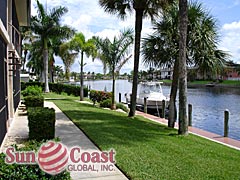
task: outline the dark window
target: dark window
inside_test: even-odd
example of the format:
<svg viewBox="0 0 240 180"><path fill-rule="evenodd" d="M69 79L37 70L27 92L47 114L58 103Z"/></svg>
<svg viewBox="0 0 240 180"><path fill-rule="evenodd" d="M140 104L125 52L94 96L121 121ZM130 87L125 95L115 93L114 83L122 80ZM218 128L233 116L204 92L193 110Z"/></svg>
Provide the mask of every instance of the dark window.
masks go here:
<svg viewBox="0 0 240 180"><path fill-rule="evenodd" d="M0 0L0 17L6 29L8 28L6 28L7 26L7 0Z"/></svg>
<svg viewBox="0 0 240 180"><path fill-rule="evenodd" d="M5 60L6 60L6 53L7 49L6 48L6 44L1 36L0 37L0 144L1 144L4 137L6 133L7 128L6 127L6 123L8 115L7 102L7 89L6 78L7 80L6 71L6 66L7 64Z"/></svg>

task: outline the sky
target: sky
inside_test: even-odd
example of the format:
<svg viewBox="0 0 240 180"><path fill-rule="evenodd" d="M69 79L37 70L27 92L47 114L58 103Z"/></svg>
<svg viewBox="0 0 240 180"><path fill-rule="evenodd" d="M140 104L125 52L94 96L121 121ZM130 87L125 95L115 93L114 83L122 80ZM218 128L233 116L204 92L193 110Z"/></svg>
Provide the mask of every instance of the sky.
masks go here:
<svg viewBox="0 0 240 180"><path fill-rule="evenodd" d="M62 18L62 24L66 24L73 28L78 32L82 32L85 36L87 40L93 36L98 36L103 38L107 37L111 39L120 32L119 31L125 28L134 28L134 13L128 15L128 18L123 21L117 17L109 14L105 12L99 5L97 0L40 0L41 3L49 10L57 6L64 6L68 8L68 12ZM239 14L240 6L240 0L198 0L198 2L202 3L204 8L206 9L216 18L218 27L218 32L220 37L220 41L218 47L223 50L228 52L231 56L230 59L237 63L240 63L240 12ZM92 58L83 57L86 64L83 71L88 72L103 73L103 67L102 63L97 58L92 62ZM151 23L149 19L144 19L143 24L142 37L146 36L152 33ZM130 72L133 68L133 57L127 64L122 67L121 73ZM79 62L81 57L78 57L75 61L71 68L71 71L79 72L80 70ZM36 8L36 4L35 0L32 0L32 15L36 15L37 11ZM62 60L58 57L56 57L55 65L63 66ZM140 69L144 70L149 69L140 62Z"/></svg>

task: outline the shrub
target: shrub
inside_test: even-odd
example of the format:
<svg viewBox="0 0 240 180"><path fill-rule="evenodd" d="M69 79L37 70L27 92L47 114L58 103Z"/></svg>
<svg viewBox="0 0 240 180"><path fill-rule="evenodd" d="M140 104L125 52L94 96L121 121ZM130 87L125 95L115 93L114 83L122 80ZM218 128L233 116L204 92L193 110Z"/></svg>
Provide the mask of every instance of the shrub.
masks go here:
<svg viewBox="0 0 240 180"><path fill-rule="evenodd" d="M116 106L117 109L121 109L126 112L127 112L128 114L129 110L125 105L121 103L117 103Z"/></svg>
<svg viewBox="0 0 240 180"><path fill-rule="evenodd" d="M42 96L28 96L24 97L24 102L25 100L24 104L25 104L27 108L30 107L43 107L44 105L44 97Z"/></svg>
<svg viewBox="0 0 240 180"><path fill-rule="evenodd" d="M100 102L100 107L109 108L111 108L112 99L107 99Z"/></svg>
<svg viewBox="0 0 240 180"><path fill-rule="evenodd" d="M21 89L22 91L26 89L27 87L32 86L38 86L42 88L43 90L44 88L44 83L38 82L21 82Z"/></svg>
<svg viewBox="0 0 240 180"><path fill-rule="evenodd" d="M91 90L90 93L90 98L93 102L97 102L95 101L99 102L103 101L107 99L111 99L112 95L112 94L111 92L107 92L101 91Z"/></svg>
<svg viewBox="0 0 240 180"><path fill-rule="evenodd" d="M49 87L50 91L55 92L59 94L61 94L63 92L67 93L69 95L80 96L80 86L70 85L66 84L54 83L49 83ZM37 86L42 88L43 90L44 88L44 83L36 82L21 82L21 86L22 92L22 94L24 90L30 86ZM87 97L88 95L88 90L85 86L84 88L84 97Z"/></svg>
<svg viewBox="0 0 240 180"><path fill-rule="evenodd" d="M61 94L63 91L64 84L56 83L49 83L49 87L51 91L58 93L56 94Z"/></svg>
<svg viewBox="0 0 240 180"><path fill-rule="evenodd" d="M35 86L37 85L33 86L30 86L26 87L26 88L23 92L22 90L22 95L25 96L40 96L42 93L42 88L39 86Z"/></svg>
<svg viewBox="0 0 240 180"><path fill-rule="evenodd" d="M50 139L54 138L55 130L55 111L52 107L51 109L49 108L38 107L36 108L29 108L28 111L28 117L29 135L29 139L34 139L38 141L45 139Z"/></svg>
<svg viewBox="0 0 240 180"><path fill-rule="evenodd" d="M5 163L5 154L1 153L0 154L0 179L10 179L15 180L19 179L24 180L37 180L41 179L56 180L70 180L70 173L66 171L54 176L48 174L42 171L38 165L23 165L13 164L9 165ZM40 147L41 143L37 142L29 141L30 145L26 145L26 147L20 149L16 149L16 150L21 151L29 151L33 150L38 151L36 150Z"/></svg>

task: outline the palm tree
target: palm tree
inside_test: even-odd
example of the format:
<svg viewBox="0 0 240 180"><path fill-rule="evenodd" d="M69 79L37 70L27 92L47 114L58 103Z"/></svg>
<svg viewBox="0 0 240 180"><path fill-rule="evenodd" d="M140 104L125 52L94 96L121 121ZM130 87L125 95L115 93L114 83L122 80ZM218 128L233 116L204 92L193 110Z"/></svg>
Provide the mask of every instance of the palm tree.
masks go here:
<svg viewBox="0 0 240 180"><path fill-rule="evenodd" d="M95 38L96 40L96 44L99 51L98 52L98 57L107 65L112 76L113 81L112 84L112 98L111 109L116 109L115 98L115 85L116 75L119 74L120 70L125 63L133 56L129 54L129 48L130 46L133 42L133 32L130 28L126 30L122 31L118 37L114 36L113 42L110 41L109 38L101 39L97 37Z"/></svg>
<svg viewBox="0 0 240 180"><path fill-rule="evenodd" d="M63 74L63 70L61 66L54 66L53 71L54 74L57 78L56 77L57 81L57 83L60 78L61 74Z"/></svg>
<svg viewBox="0 0 240 180"><path fill-rule="evenodd" d="M138 77L139 60L140 52L141 30L142 32L142 22L144 17L149 16L153 19L154 17L158 15L160 9L164 8L165 6L170 0L117 0L99 0L99 3L101 7L103 7L106 12L113 14L117 14L120 18L124 19L126 17L127 13L127 12L131 12L135 11L135 35L134 56L134 63L133 84L132 89L131 104L130 111L128 116L132 118L135 114L136 108L136 97L137 93Z"/></svg>
<svg viewBox="0 0 240 180"><path fill-rule="evenodd" d="M161 20L155 22L153 27L155 31L152 35L144 39L142 53L143 51L144 61L145 65L157 67L167 67L170 65L173 69L173 79L171 88L169 112L169 116L168 127L174 127L174 123L176 118L176 104L175 104L177 93L178 86L179 52L179 37L178 33L179 19L179 9L178 4L174 4L168 7L163 13ZM187 47L187 63L192 66L198 67L199 68L203 67L203 61L210 66L207 67L209 71L215 71L215 69L219 69L224 63L226 57L227 59L227 54L222 51L217 49L217 40L218 38L216 30L216 22L212 16L208 12L203 9L201 4L197 3L192 3L189 5L188 14L189 19L188 22ZM206 23L205 19L207 19L213 23Z"/></svg>
<svg viewBox="0 0 240 180"><path fill-rule="evenodd" d="M29 71L31 71L37 75L40 79L41 80L42 80L43 74L43 60L42 49L43 51L41 44L42 46L41 40L39 39L35 39L35 41L33 41L29 49L29 53L27 66L29 69Z"/></svg>
<svg viewBox="0 0 240 180"><path fill-rule="evenodd" d="M91 39L86 40L84 35L83 33L79 33L74 36L70 43L73 49L77 51L79 53L81 53L81 58L80 69L81 67L80 74L80 101L83 101L84 96L83 89L84 84L83 83L83 73L84 59L84 54L88 57L92 56L93 60L96 56L96 52L97 53L94 41L95 40Z"/></svg>
<svg viewBox="0 0 240 180"><path fill-rule="evenodd" d="M65 76L68 81L70 80L70 69L75 60L76 56L77 58L78 53L74 52L72 52L70 44L70 42L66 42L66 43L61 44L59 48L59 55L63 61L63 63L65 67Z"/></svg>
<svg viewBox="0 0 240 180"><path fill-rule="evenodd" d="M186 63L187 43L186 45L187 40L187 36L188 18L188 4L187 0L179 0L179 125L178 134L183 135L187 135L188 133L188 128L187 109L187 72Z"/></svg>
<svg viewBox="0 0 240 180"><path fill-rule="evenodd" d="M21 41L24 42L23 45L22 49L23 53L24 57L23 55L22 62L22 71L25 72L25 65L27 61L27 56L31 48L31 44L35 41L37 37L33 35L33 34L30 28L28 27L20 27L21 37Z"/></svg>
<svg viewBox="0 0 240 180"><path fill-rule="evenodd" d="M67 11L68 10L64 7L53 8L49 13L44 9L42 4L40 4L38 0L37 1L37 5L38 15L32 17L31 24L32 31L40 37L41 39L43 50L43 54L44 72L45 88L45 92L49 92L48 77L48 62L49 58L48 57L49 43L50 39L54 37L58 37L63 39L68 38L73 35L74 31L70 28L67 26L62 26L60 23L60 19Z"/></svg>

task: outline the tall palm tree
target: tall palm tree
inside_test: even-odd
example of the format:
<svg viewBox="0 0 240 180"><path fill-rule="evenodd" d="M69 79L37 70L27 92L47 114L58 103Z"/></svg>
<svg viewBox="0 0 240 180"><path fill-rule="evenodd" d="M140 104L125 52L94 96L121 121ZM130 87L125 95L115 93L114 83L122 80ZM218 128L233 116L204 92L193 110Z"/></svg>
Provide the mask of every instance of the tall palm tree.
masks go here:
<svg viewBox="0 0 240 180"><path fill-rule="evenodd" d="M22 66L22 71L25 72L25 65L27 61L27 55L31 48L31 43L33 43L33 42L36 38L33 34L30 28L28 27L20 27L21 36L21 40L23 43L22 52L23 50Z"/></svg>
<svg viewBox="0 0 240 180"><path fill-rule="evenodd" d="M38 13L37 15L32 17L31 24L32 31L40 37L41 39L43 50L43 56L44 68L45 92L49 92L48 75L48 63L49 57L48 59L49 40L54 37L58 37L63 39L68 38L72 36L74 32L72 29L67 26L62 26L60 23L60 18L67 12L67 8L63 7L52 8L49 14L44 8L42 4L37 0L37 7Z"/></svg>
<svg viewBox="0 0 240 180"><path fill-rule="evenodd" d="M120 18L124 19L126 17L127 13L127 12L131 12L135 11L135 35L134 56L134 63L133 84L132 89L131 104L130 111L128 116L131 117L135 115L136 107L137 86L138 84L138 71L139 65L140 47L141 36L142 26L142 22L144 17L149 16L153 18L158 15L160 10L165 7L165 5L171 0L99 0L99 4L103 7L106 12L113 14L117 14Z"/></svg>
<svg viewBox="0 0 240 180"><path fill-rule="evenodd" d="M77 58L78 53L74 52L71 51L70 42L66 42L66 43L61 44L59 48L59 55L63 61L63 63L65 67L65 76L68 81L70 80L70 69L75 60L76 56Z"/></svg>
<svg viewBox="0 0 240 180"><path fill-rule="evenodd" d="M87 41L83 33L77 33L71 41L70 43L73 49L77 51L77 52L81 54L81 58L80 67L81 68L80 73L80 101L83 101L84 97L83 88L84 85L83 80L83 74L84 58L84 54L88 57L92 56L93 60L96 57L97 53L97 52L94 41L93 39L88 39Z"/></svg>
<svg viewBox="0 0 240 180"><path fill-rule="evenodd" d="M188 4L187 0L179 0L179 125L178 134L183 135L187 135L188 133L188 128L187 109L187 70L186 65L187 41L187 37L188 17Z"/></svg>
<svg viewBox="0 0 240 180"><path fill-rule="evenodd" d="M128 54L130 54L130 47L133 42L133 32L130 28L126 30L122 31L118 37L116 35L114 38L112 43L109 39L110 38L101 39L97 37L94 39L96 39L96 43L98 50L98 57L107 65L112 76L113 81L112 84L112 98L111 109L116 109L115 98L115 85L116 75L119 74L120 70L125 63L133 56Z"/></svg>
<svg viewBox="0 0 240 180"><path fill-rule="evenodd" d="M176 118L176 104L175 104L177 93L178 85L179 67L178 62L179 58L179 37L178 33L179 19L179 9L178 4L175 3L167 8L163 13L161 20L155 22L153 27L155 31L153 34L144 39L142 52L144 57L144 61L145 65L158 67L168 67L169 65L173 67L173 79L171 88L169 112L169 116L168 127L174 127L174 123ZM203 67L204 61L207 66L208 71L215 71L215 69L220 69L223 65L228 55L224 52L217 49L217 40L218 38L217 33L216 22L214 18L203 8L201 4L197 3L190 3L188 10L188 22L187 45L187 63L192 66L199 68ZM205 18L212 22L206 23Z"/></svg>

